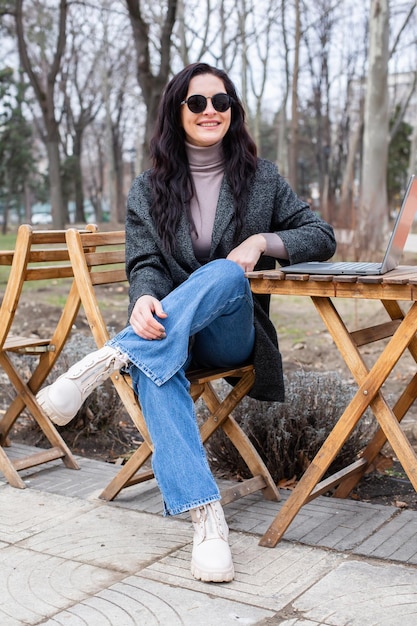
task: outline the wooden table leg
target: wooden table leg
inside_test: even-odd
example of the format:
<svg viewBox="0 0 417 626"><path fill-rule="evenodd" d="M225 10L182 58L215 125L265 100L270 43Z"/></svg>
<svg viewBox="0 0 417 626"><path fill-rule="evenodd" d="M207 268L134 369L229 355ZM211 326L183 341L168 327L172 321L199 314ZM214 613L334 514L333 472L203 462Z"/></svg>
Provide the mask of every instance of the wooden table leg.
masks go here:
<svg viewBox="0 0 417 626"><path fill-rule="evenodd" d="M309 499L313 490L328 468L353 430L368 406L372 404L372 408L379 423L413 485L417 490L417 458L401 429L395 416L380 392L381 387L397 362L412 340L417 330L417 302L412 306L399 327L368 373L366 367L344 324L329 298L312 297L314 302L350 370L355 371L358 379L362 378L358 390L292 493L280 510L271 525L261 539L260 545L274 548L300 509Z"/></svg>
<svg viewBox="0 0 417 626"><path fill-rule="evenodd" d="M408 313L404 316L397 303L383 303L386 309L390 311L392 318L402 316L402 322L381 354L369 372L357 348L354 344L347 329L330 299L313 297L313 301L345 361L355 378L357 383L362 386L364 395L370 395L372 400L369 404L384 433L385 438L379 434L378 441L381 445L377 451L375 441L373 448L374 458L387 438L413 485L417 491L417 458L408 440L399 426L399 422L416 398L415 380L411 382L406 389L394 411L389 407L380 391L381 387L404 352L408 347L413 355L417 355L417 341L415 335L417 328L417 303L413 304ZM361 476L356 472L356 483ZM367 469L363 466L362 473Z"/></svg>

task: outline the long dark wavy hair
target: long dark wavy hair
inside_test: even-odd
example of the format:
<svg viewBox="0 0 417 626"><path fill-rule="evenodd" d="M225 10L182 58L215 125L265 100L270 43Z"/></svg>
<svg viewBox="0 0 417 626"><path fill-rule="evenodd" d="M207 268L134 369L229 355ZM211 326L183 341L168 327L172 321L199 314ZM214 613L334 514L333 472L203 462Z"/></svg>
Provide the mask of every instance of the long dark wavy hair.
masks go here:
<svg viewBox="0 0 417 626"><path fill-rule="evenodd" d="M193 193L193 186L185 146L185 134L181 121L181 103L186 97L191 79L197 75L208 74L214 75L223 81L226 91L232 98L230 126L222 141L225 163L225 175L234 197L234 217L236 224L236 241L243 227L250 183L256 170L257 155L256 146L248 132L245 121L245 112L236 92L235 86L224 71L203 63L196 63L187 66L175 76L167 85L159 107L155 131L150 143L150 153L153 165L150 175L152 194L151 214L158 232L166 249L171 252L175 247L175 234L182 214L188 210Z"/></svg>

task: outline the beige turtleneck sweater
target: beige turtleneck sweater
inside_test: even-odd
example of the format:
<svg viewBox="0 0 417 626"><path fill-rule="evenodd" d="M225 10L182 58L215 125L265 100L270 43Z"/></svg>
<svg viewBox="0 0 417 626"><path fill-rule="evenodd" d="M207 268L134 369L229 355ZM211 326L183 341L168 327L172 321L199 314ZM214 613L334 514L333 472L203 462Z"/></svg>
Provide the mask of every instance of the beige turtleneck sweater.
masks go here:
<svg viewBox="0 0 417 626"><path fill-rule="evenodd" d="M192 238L194 250L197 259L202 262L208 259L210 250L212 233L220 189L224 173L223 156L221 142L208 147L200 147L186 143L186 148L189 164L194 186L194 193L190 205L190 212L194 227L192 231Z"/></svg>
<svg viewBox="0 0 417 626"><path fill-rule="evenodd" d="M224 172L224 161L221 141L209 147L195 146L186 142L186 150L194 186L194 194L190 203L190 212L194 227L191 233L195 257L202 263L206 262L209 256L212 234L219 195ZM264 254L277 258L287 258L288 256L281 238L275 233L262 233L266 242L266 248Z"/></svg>

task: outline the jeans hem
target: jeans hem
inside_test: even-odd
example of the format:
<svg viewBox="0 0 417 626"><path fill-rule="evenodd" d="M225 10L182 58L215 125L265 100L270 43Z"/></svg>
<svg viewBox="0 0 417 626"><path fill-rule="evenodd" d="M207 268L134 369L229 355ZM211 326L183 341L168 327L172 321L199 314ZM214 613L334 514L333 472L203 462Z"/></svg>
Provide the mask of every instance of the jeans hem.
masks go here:
<svg viewBox="0 0 417 626"><path fill-rule="evenodd" d="M163 377L158 376L155 372L144 363L138 359L136 355L134 354L115 338L109 340L106 344L127 356L129 363L134 365L146 376L159 387L161 386L173 377L183 366L187 362L188 354L187 354L185 359L183 359L173 366L171 370L164 374Z"/></svg>
<svg viewBox="0 0 417 626"><path fill-rule="evenodd" d="M164 501L164 516L172 516L181 514L186 512L192 509L200 507L213 502L220 501L221 497L219 492L217 494L209 497L197 500L185 505L181 505L174 507L169 508Z"/></svg>

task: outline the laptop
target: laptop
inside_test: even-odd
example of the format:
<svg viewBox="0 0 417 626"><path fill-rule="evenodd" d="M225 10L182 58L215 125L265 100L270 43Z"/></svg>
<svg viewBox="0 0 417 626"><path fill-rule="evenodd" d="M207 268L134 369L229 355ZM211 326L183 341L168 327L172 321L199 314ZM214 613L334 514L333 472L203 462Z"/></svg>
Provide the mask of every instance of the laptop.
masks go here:
<svg viewBox="0 0 417 626"><path fill-rule="evenodd" d="M397 216L391 236L382 262L324 262L303 262L279 268L285 273L323 274L334 275L346 274L347 275L378 275L383 274L394 269L399 265L407 238L410 232L417 210L417 178L413 175L410 179L407 188L400 210Z"/></svg>

